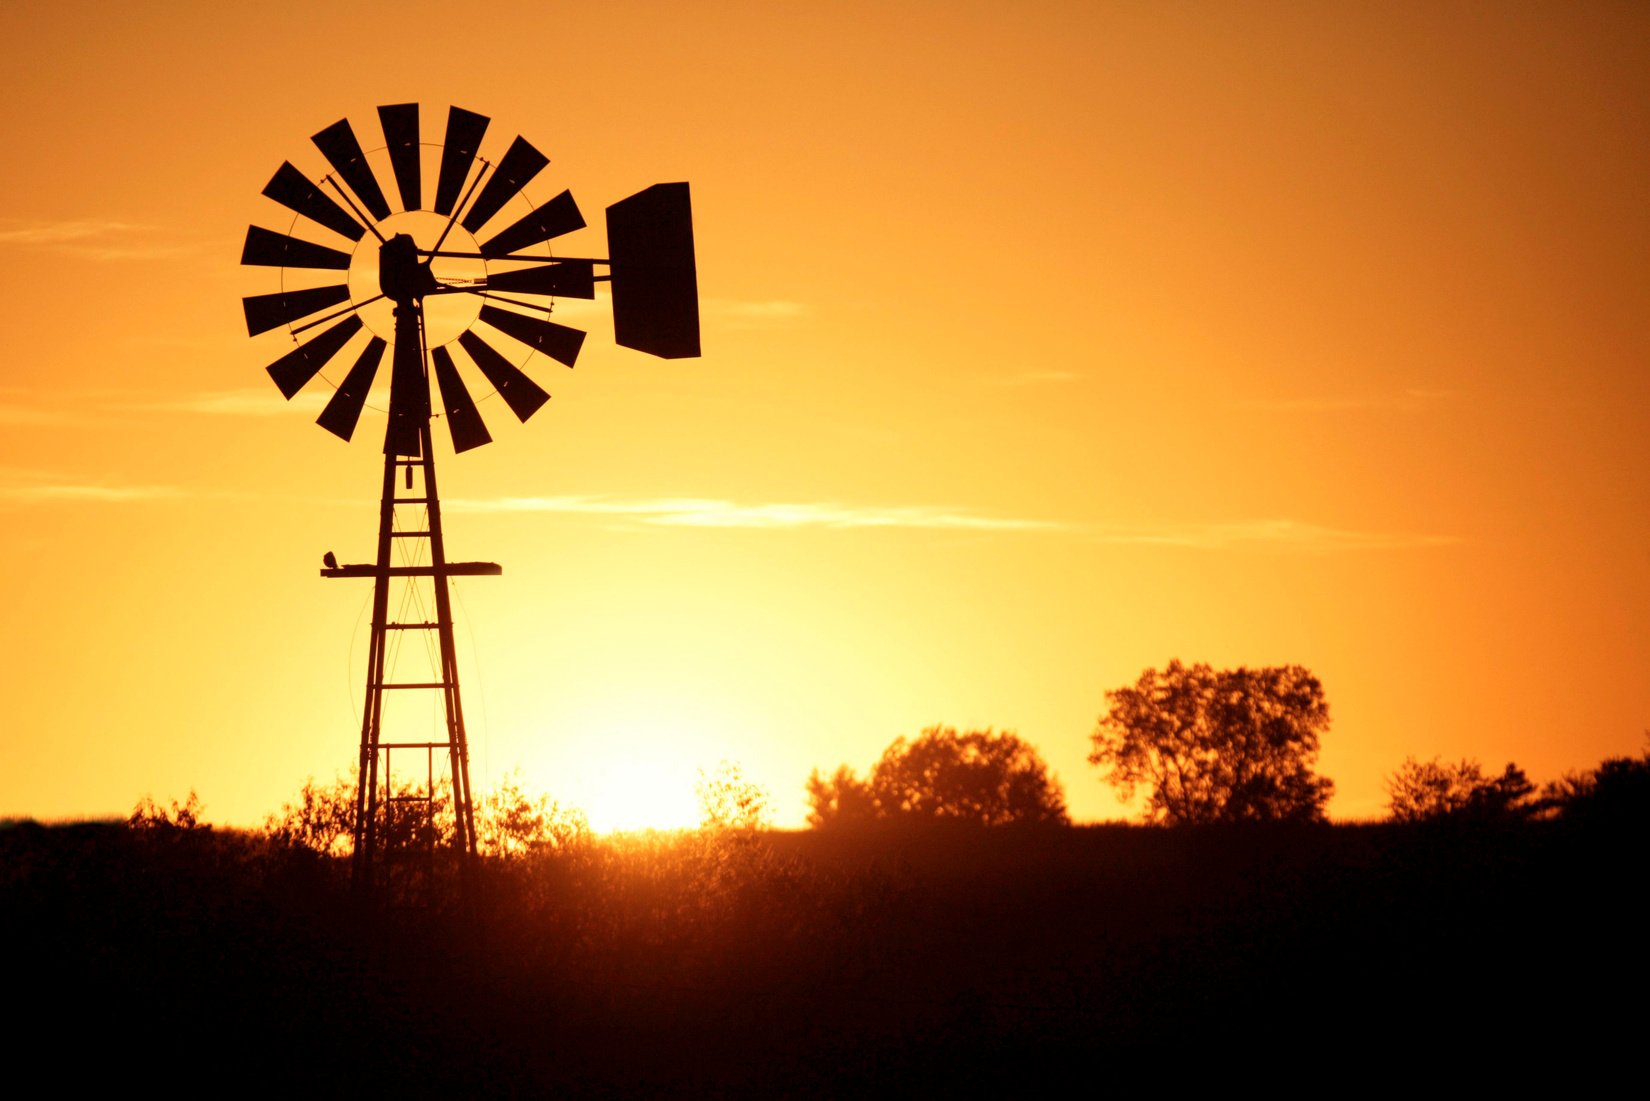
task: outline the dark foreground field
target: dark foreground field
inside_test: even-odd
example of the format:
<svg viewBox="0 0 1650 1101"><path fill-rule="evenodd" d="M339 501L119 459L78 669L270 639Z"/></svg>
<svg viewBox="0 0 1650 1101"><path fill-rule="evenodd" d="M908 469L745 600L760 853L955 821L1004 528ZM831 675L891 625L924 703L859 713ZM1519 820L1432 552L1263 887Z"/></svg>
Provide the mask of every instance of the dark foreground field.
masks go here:
<svg viewBox="0 0 1650 1101"><path fill-rule="evenodd" d="M1642 1066L1646 1016L1645 836L1540 822L1500 828L1362 826L1186 830L1107 827L1022 831L945 830L636 839L487 866L480 921L441 907L360 920L334 863L226 831L134 831L112 825L0 828L0 926L8 951L9 1062L46 1069L55 1092L136 1087L210 1096L280 1093L658 1096L1044 1095L1080 1083L1088 1093L1241 1081L1315 1093L1377 1077L1441 1086L1562 1072L1576 1086L1598 1073Z"/></svg>

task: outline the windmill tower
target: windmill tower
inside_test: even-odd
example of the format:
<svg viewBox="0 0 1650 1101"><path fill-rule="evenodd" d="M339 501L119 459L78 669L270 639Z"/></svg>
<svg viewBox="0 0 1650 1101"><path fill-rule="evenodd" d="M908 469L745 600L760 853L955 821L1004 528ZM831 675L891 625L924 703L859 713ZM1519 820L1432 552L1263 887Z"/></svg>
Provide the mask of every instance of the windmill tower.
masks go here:
<svg viewBox="0 0 1650 1101"><path fill-rule="evenodd" d="M345 441L352 438L389 352L387 414L376 552L371 562L340 565L329 554L323 578L372 578L374 588L353 831L352 882L363 893L434 876L439 835L461 870L474 867L476 833L449 586L451 577L500 575L498 564L447 559L431 421L444 418L455 454L492 442L470 388L478 379L524 422L550 397L522 368L539 355L573 367L586 334L550 319L558 299L594 299L596 283L610 286L616 343L663 358L699 356L697 289L688 184L656 184L607 208L608 259L555 256L549 243L587 224L567 190L536 206L527 196L549 159L518 135L495 162L480 155L490 119L452 106L440 144L422 142L418 104L378 107L384 146L365 152L348 118L329 125L311 138L332 170L313 181L287 161L262 192L287 211L287 230L249 227L241 263L280 270L279 291L243 299L249 335L285 331L293 345L266 370L288 400L318 377L335 389L316 423ZM408 639L422 639L429 672L409 680L402 671ZM421 712L444 716L433 728L400 721ZM425 205L425 168L435 168L434 198ZM380 184L385 164L395 187L394 205Z"/></svg>

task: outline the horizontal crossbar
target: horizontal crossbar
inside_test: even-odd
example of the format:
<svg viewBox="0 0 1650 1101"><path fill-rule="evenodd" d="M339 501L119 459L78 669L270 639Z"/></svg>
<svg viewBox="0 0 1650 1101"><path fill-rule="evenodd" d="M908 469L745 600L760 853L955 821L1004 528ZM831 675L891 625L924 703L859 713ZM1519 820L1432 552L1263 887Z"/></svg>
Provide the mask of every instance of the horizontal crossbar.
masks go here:
<svg viewBox="0 0 1650 1101"><path fill-rule="evenodd" d="M320 576L327 578L362 578L428 576L500 576L503 568L497 563L481 562L454 562L438 568L432 565L420 566L395 566L383 568L370 564L353 564L321 569Z"/></svg>

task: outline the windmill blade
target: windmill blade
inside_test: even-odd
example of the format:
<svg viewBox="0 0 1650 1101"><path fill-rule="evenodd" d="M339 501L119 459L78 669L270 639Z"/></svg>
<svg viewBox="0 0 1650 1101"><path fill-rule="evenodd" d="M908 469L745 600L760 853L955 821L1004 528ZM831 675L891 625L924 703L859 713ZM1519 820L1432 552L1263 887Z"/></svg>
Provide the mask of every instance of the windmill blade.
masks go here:
<svg viewBox="0 0 1650 1101"><path fill-rule="evenodd" d="M549 163L549 159L524 139L518 136L501 159L462 222L464 229L474 236L512 198Z"/></svg>
<svg viewBox="0 0 1650 1101"><path fill-rule="evenodd" d="M408 211L421 209L421 167L418 104L412 103L378 107L378 111L403 208Z"/></svg>
<svg viewBox="0 0 1650 1101"><path fill-rule="evenodd" d="M459 375L450 354L444 345L431 350L431 356L444 410L447 418L455 452L460 453L492 442L474 402Z"/></svg>
<svg viewBox="0 0 1650 1101"><path fill-rule="evenodd" d="M365 402L387 346L382 338L374 335L324 409L316 423L346 442L350 440L361 415Z"/></svg>
<svg viewBox="0 0 1650 1101"><path fill-rule="evenodd" d="M352 216L321 191L289 162L285 162L277 171L262 193L297 213L336 232L352 241L359 241L365 233L364 227Z"/></svg>
<svg viewBox="0 0 1650 1101"><path fill-rule="evenodd" d="M607 208L611 289L616 343L664 358L699 357L700 337L695 260L689 188L685 183L656 184Z"/></svg>
<svg viewBox="0 0 1650 1101"><path fill-rule="evenodd" d="M572 298L591 299L595 298L593 268L594 262L589 260L566 260L553 263L488 275L485 286L490 290L501 290Z"/></svg>
<svg viewBox="0 0 1650 1101"><path fill-rule="evenodd" d="M477 151L490 121L487 117L453 106L450 110L439 172L437 192L434 210L441 215L450 215L466 180Z"/></svg>
<svg viewBox="0 0 1650 1101"><path fill-rule="evenodd" d="M243 265L339 270L348 270L351 262L351 254L268 230L254 225L249 228L241 259Z"/></svg>
<svg viewBox="0 0 1650 1101"><path fill-rule="evenodd" d="M294 291L287 291L248 297L243 300L249 335L256 335L306 316L349 297L349 287L341 284Z"/></svg>
<svg viewBox="0 0 1650 1101"><path fill-rule="evenodd" d="M480 250L483 256L489 258L501 257L583 227L587 225L569 191L564 191L549 202L531 211L521 219L482 245Z"/></svg>
<svg viewBox="0 0 1650 1101"><path fill-rule="evenodd" d="M339 175L376 219L381 220L389 216L390 211L388 205L351 126L347 119L340 120L312 136L312 140Z"/></svg>
<svg viewBox="0 0 1650 1101"><path fill-rule="evenodd" d="M474 333L467 330L457 339L485 377L521 422L525 422L549 400L550 395L535 383L518 368Z"/></svg>
<svg viewBox="0 0 1650 1101"><path fill-rule="evenodd" d="M481 308L479 319L569 367L574 365L586 334L581 331L546 320L488 305Z"/></svg>
<svg viewBox="0 0 1650 1101"><path fill-rule="evenodd" d="M290 400L324 367L363 325L358 316L351 314L314 339L300 346L270 365L266 369L286 399Z"/></svg>

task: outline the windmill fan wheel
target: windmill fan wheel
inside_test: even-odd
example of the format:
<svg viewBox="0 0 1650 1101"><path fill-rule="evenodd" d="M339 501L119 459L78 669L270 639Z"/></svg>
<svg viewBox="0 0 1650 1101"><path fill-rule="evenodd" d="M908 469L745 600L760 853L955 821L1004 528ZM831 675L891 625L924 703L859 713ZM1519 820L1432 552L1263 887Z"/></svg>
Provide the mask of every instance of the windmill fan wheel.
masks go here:
<svg viewBox="0 0 1650 1101"><path fill-rule="evenodd" d="M355 357L316 422L345 441L353 437L387 350L392 350L386 454L418 455L420 429L431 414L430 374L457 453L492 441L464 377L484 379L519 420L527 421L550 397L522 368L535 351L572 368L586 333L549 319L557 298L594 299L597 282L610 283L617 343L666 359L699 355L699 327L690 197L687 183L656 184L607 208L609 258L555 258L548 243L587 225L568 190L535 207L525 195L550 159L518 135L494 163L481 154L490 119L456 106L449 109L440 145L422 143L418 104L394 104L376 109L385 144L369 158L348 119L336 121L311 139L331 170L314 181L288 161L280 166L262 193L291 212L289 232L249 226L240 262L280 270L280 290L242 301L250 336L285 328L296 345L266 368L283 395L290 400L349 348ZM393 199L372 161L388 164ZM426 168L434 169L434 192L427 205Z"/></svg>

